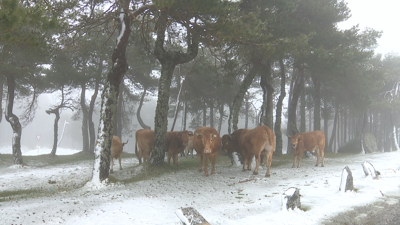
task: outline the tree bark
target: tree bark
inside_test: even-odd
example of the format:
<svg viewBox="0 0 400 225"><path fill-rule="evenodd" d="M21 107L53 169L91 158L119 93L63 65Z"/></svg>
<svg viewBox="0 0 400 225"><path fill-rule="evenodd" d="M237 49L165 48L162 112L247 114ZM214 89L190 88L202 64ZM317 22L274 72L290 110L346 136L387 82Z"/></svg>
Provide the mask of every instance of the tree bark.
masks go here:
<svg viewBox="0 0 400 225"><path fill-rule="evenodd" d="M317 79L314 75L312 79L314 86L314 91L315 89L314 96L314 125L313 129L316 130L321 130L321 104L320 87L320 83L318 79Z"/></svg>
<svg viewBox="0 0 400 225"><path fill-rule="evenodd" d="M5 118L10 124L13 130L12 147L12 152L14 164L21 165L23 165L23 160L21 150L21 139L22 129L21 125L17 116L13 114L13 106L15 95L15 78L13 75L7 74L5 76L7 80L8 93L7 100L7 106Z"/></svg>
<svg viewBox="0 0 400 225"><path fill-rule="evenodd" d="M88 116L89 134L89 153L92 154L94 153L94 147L96 139L95 130L93 119L93 115L95 102L98 94L99 85L100 81L100 78L96 78L94 92L92 96L91 95L91 99L89 107ZM100 63L101 65L103 64L101 63Z"/></svg>
<svg viewBox="0 0 400 225"><path fill-rule="evenodd" d="M139 123L140 126L144 129L151 129L151 127L146 125L143 121L142 117L141 119L141 114L140 114L143 104L147 91L147 87L145 86L144 85L144 89L142 94L140 100L136 115L137 115L137 119Z"/></svg>
<svg viewBox="0 0 400 225"><path fill-rule="evenodd" d="M0 79L0 123L2 122L3 114L2 102L3 96L3 81L4 80Z"/></svg>
<svg viewBox="0 0 400 225"><path fill-rule="evenodd" d="M46 113L50 115L50 114L54 114L55 116L55 118L53 126L53 145L52 150L50 154L50 155L54 156L56 155L58 140L58 124L60 117L60 113L59 111L60 107L56 107L58 108L46 110ZM63 93L62 94L63 96ZM62 102L61 103L62 105Z"/></svg>
<svg viewBox="0 0 400 225"><path fill-rule="evenodd" d="M334 142L336 142L336 133L338 121L339 116L339 112L338 108L339 108L338 104L336 103L335 117L334 118L332 132L331 137L329 141L328 150L330 150L332 152L336 152L336 148L335 150L333 147Z"/></svg>
<svg viewBox="0 0 400 225"><path fill-rule="evenodd" d="M86 104L86 99L85 95L86 89L86 83L84 82L82 83L81 84L81 97L80 102L82 113L82 128L81 126L82 134L82 142L83 146L82 147L82 151L87 154L89 153L89 143L88 124L88 110Z"/></svg>
<svg viewBox="0 0 400 225"><path fill-rule="evenodd" d="M298 70L296 77L294 77L295 80L292 91L291 98L289 101L288 121L287 130L288 135L293 135L299 133L299 131L297 127L297 123L296 114L298 100L300 96L302 90L304 86L304 74L303 67L302 65L297 68ZM289 144L287 148L287 153L291 153L292 149Z"/></svg>
<svg viewBox="0 0 400 225"><path fill-rule="evenodd" d="M271 128L273 127L273 94L274 90L272 82L273 82L273 79L271 71L271 63L269 59L264 67L264 73L262 73L261 78L260 85L263 91L263 102L261 120L261 124L267 126Z"/></svg>
<svg viewBox="0 0 400 225"><path fill-rule="evenodd" d="M281 84L280 87L280 95L277 102L276 113L276 118L274 130L276 138L276 145L275 149L274 154L281 155L283 151L283 141L281 127L282 115L283 101L286 95L286 90L285 92L286 84L286 80L285 69L284 64L282 58L279 59L280 71Z"/></svg>
<svg viewBox="0 0 400 225"><path fill-rule="evenodd" d="M113 52L111 61L112 65L107 77L107 82L104 88L102 96L102 103L99 129L98 133L97 144L95 148L95 158L91 183L99 184L106 180L109 176L110 160L110 151L113 134L113 128L116 110L117 108L117 102L119 87L124 75L128 69L128 66L126 58L126 50L130 34L131 17L143 9L144 8L139 9L131 15L130 11L130 0L122 0L118 2L119 4L119 34L116 45Z"/></svg>
<svg viewBox="0 0 400 225"><path fill-rule="evenodd" d="M261 69L260 65L254 64L253 65L246 77L244 79L240 87L238 92L234 98L232 105L231 110L229 117L229 120L233 122L231 122L233 131L237 130L238 128L239 114L243 101L245 93L246 93L254 79ZM231 133L230 130L229 133Z"/></svg>
<svg viewBox="0 0 400 225"><path fill-rule="evenodd" d="M159 80L157 105L156 108L154 136L154 146L150 158L151 165L161 165L164 161L165 144L168 121L167 119L169 106L170 88L173 72L176 66L176 65L185 63L191 61L197 56L199 43L196 36L193 32L192 28L188 26L186 27L187 33L187 40L186 38L187 49L186 54L181 51L174 51L170 50L168 51L164 49L165 33L168 21L167 12L163 10L161 10L156 22L156 33L157 37L155 43L154 50L154 54L161 64L161 75Z"/></svg>

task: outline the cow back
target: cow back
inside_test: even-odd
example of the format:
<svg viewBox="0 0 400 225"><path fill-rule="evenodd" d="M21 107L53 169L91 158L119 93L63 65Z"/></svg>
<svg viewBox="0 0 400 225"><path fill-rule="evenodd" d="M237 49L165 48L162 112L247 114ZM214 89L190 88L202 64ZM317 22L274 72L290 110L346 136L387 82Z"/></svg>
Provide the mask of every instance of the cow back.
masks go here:
<svg viewBox="0 0 400 225"><path fill-rule="evenodd" d="M300 139L303 141L302 145L304 145L304 149L307 150L312 149L318 146L319 148L323 150L325 146L325 136L323 131L311 131L313 132L302 133L299 138Z"/></svg>

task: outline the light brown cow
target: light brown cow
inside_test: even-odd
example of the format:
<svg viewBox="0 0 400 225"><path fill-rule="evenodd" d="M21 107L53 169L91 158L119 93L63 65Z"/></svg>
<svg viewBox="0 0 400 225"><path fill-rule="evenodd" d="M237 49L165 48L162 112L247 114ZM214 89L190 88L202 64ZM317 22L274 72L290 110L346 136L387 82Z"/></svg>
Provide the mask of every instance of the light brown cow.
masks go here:
<svg viewBox="0 0 400 225"><path fill-rule="evenodd" d="M298 161L297 167L299 168L301 163L303 152L308 151L312 152L316 150L317 156L317 161L315 166L319 166L319 160L320 156L322 161L321 166L324 167L324 156L325 140L325 136L323 131L311 131L313 132L299 133L297 134L292 136L286 135L289 137L294 154L293 166L292 167L294 168L296 163L296 159L297 157Z"/></svg>
<svg viewBox="0 0 400 225"><path fill-rule="evenodd" d="M173 163L174 165L178 165L178 154L182 152L184 150L188 143L189 139L189 131L183 131L177 132L179 131L176 131L172 132L167 132L166 143L167 150L168 154L167 155L169 165L171 157L173 159Z"/></svg>
<svg viewBox="0 0 400 225"><path fill-rule="evenodd" d="M111 160L110 173L113 173L113 168L114 164L113 159L118 159L119 165L120 170L122 170L121 161L123 149L124 145L128 143L129 140L126 141L128 142L123 143L118 136L113 136L111 148Z"/></svg>
<svg viewBox="0 0 400 225"><path fill-rule="evenodd" d="M219 149L221 144L221 140L219 135L217 131L213 128L209 127L200 127L195 130L194 135L193 146L197 154L199 162L199 167L198 171L201 172L202 170L202 162L204 157L204 166L205 176L208 176L208 160L210 160L212 165L211 174L215 174L215 164Z"/></svg>
<svg viewBox="0 0 400 225"><path fill-rule="evenodd" d="M139 164L141 164L143 158L143 162L147 162L150 158L150 154L154 144L154 132L153 130L145 129L141 129L136 131L135 136L136 141L135 142L135 153L137 157L139 160Z"/></svg>
<svg viewBox="0 0 400 225"><path fill-rule="evenodd" d="M256 159L256 166L253 172L254 175L258 175L258 169L260 165L261 159L261 154L265 154L267 161L267 168L266 177L270 177L270 168L272 161L272 156L275 149L275 136L273 131L267 126L260 126L253 129L240 129L232 133L231 137L226 136L223 141L225 151L231 152L235 151L241 154L243 158L243 171L251 170L251 161L255 155Z"/></svg>
<svg viewBox="0 0 400 225"><path fill-rule="evenodd" d="M189 134L189 138L188 143L186 146L184 151L186 159L188 157L189 153L189 151L193 159L193 139L194 135L193 134Z"/></svg>
<svg viewBox="0 0 400 225"><path fill-rule="evenodd" d="M150 154L153 148L154 144L154 130L145 129L141 129L136 131L135 138L136 138L135 149L135 154L139 160L139 164L141 164L143 158L143 162L147 162L150 158ZM166 139L166 150L168 153L168 161L170 164L170 159L173 158L173 163L178 166L177 158L179 153L183 151L188 142L189 131L184 131L178 132L174 132L167 132Z"/></svg>

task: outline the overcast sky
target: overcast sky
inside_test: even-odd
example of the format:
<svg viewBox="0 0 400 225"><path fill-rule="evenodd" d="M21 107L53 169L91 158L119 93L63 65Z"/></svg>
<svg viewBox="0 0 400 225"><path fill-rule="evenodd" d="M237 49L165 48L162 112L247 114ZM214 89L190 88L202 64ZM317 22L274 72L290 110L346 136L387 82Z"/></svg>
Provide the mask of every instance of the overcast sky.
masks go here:
<svg viewBox="0 0 400 225"><path fill-rule="evenodd" d="M382 37L378 41L379 46L377 47L376 52L384 55L392 52L400 54L400 10L399 12L400 4L400 0L345 0L352 13L352 17L347 21L339 25L339 27L344 28L349 28L353 25L359 24L360 28L363 29L369 27L379 31L383 31Z"/></svg>

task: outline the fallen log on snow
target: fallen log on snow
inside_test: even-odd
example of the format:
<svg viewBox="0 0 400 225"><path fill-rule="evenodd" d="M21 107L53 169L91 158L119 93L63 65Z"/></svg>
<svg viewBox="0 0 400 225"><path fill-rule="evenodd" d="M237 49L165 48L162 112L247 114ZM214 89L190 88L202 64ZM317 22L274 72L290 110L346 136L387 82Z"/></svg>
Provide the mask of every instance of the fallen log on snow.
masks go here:
<svg viewBox="0 0 400 225"><path fill-rule="evenodd" d="M184 225L210 225L210 223L206 221L204 217L195 209L191 207L186 207L188 208L181 208L177 209L175 213Z"/></svg>

